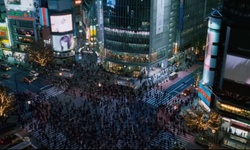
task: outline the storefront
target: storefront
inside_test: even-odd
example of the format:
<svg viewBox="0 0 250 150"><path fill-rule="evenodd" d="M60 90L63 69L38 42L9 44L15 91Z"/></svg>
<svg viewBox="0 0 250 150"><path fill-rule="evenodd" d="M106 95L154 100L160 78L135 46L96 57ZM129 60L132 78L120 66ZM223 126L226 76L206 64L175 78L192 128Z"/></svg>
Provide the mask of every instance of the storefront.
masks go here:
<svg viewBox="0 0 250 150"><path fill-rule="evenodd" d="M242 122L232 119L224 117L222 119L222 123L221 128L228 133L229 133L229 136L224 138L222 145L226 147L228 147L238 149L250 149L250 124L245 124L247 123Z"/></svg>

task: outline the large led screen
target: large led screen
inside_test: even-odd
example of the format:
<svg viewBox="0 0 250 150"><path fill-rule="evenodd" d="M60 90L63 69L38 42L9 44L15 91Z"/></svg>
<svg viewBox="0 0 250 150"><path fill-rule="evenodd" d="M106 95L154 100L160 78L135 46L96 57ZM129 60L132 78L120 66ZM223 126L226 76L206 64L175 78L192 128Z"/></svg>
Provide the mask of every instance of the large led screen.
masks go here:
<svg viewBox="0 0 250 150"><path fill-rule="evenodd" d="M55 51L59 51L61 52L68 51L74 48L74 41L73 34L68 34L64 35L53 35L52 38L53 43L53 47Z"/></svg>
<svg viewBox="0 0 250 150"><path fill-rule="evenodd" d="M19 5L21 4L21 0L7 0L6 3L6 4L10 4Z"/></svg>
<svg viewBox="0 0 250 150"><path fill-rule="evenodd" d="M226 59L226 63L225 68L224 78L230 80L243 84L247 84L250 85L250 70L249 72L250 66L250 59L248 59L236 56L231 55L227 55Z"/></svg>
<svg viewBox="0 0 250 150"><path fill-rule="evenodd" d="M116 2L116 0L107 0L107 6L113 8L115 8Z"/></svg>
<svg viewBox="0 0 250 150"><path fill-rule="evenodd" d="M67 15L54 16L50 16L51 24L51 31L54 32L65 32L72 31L73 29L72 15L71 14L67 14Z"/></svg>
<svg viewBox="0 0 250 150"><path fill-rule="evenodd" d="M228 27L228 28L230 32L229 40L228 45L228 52L242 55L250 57L250 46L249 42L250 36L250 32L249 27L246 29L242 28Z"/></svg>

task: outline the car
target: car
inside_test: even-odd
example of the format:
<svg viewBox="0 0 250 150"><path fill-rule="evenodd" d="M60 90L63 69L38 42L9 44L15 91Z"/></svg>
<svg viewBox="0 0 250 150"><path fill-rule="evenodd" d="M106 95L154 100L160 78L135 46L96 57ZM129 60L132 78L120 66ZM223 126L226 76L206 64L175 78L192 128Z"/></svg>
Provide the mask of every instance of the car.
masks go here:
<svg viewBox="0 0 250 150"><path fill-rule="evenodd" d="M8 74L1 74L1 77L5 79L8 79L12 77Z"/></svg>
<svg viewBox="0 0 250 150"><path fill-rule="evenodd" d="M0 67L1 69L6 71L11 70L11 66L10 68L7 64L0 64Z"/></svg>
<svg viewBox="0 0 250 150"><path fill-rule="evenodd" d="M182 93L183 96L189 96L191 92L191 90L192 89L189 88L185 89Z"/></svg>
<svg viewBox="0 0 250 150"><path fill-rule="evenodd" d="M27 77L23 78L23 82L25 82L29 84L35 80L37 79L37 77L31 76L25 76Z"/></svg>
<svg viewBox="0 0 250 150"><path fill-rule="evenodd" d="M35 77L39 76L39 73L33 70L31 70L29 74L31 75L29 76L35 76Z"/></svg>

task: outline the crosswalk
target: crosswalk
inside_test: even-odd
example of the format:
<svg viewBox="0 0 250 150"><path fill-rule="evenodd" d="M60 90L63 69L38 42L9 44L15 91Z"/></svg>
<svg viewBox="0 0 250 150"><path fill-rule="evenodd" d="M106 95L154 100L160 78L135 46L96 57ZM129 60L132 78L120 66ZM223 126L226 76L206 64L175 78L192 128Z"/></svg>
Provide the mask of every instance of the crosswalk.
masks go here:
<svg viewBox="0 0 250 150"><path fill-rule="evenodd" d="M164 96L164 93L162 91L155 89L153 89L149 91L145 93L144 93L143 97L143 101L146 103L151 105L155 107L159 107L161 105L171 105L173 103L172 100L170 100L171 95ZM151 95L149 94L153 95L155 94L160 96L157 98L154 96L148 96L148 97L145 95Z"/></svg>
<svg viewBox="0 0 250 150"><path fill-rule="evenodd" d="M78 144L69 142L67 143L70 143L65 145L65 143L67 140L66 136L65 136L61 133L60 132L56 132L50 125L46 125L45 131L42 131L42 129L39 129L32 132L31 133L32 136L38 140L36 141L38 141L44 145L49 149L63 149L61 148L68 149L82 149ZM46 136L41 135L41 133L45 133Z"/></svg>
<svg viewBox="0 0 250 150"><path fill-rule="evenodd" d="M164 149L173 149L178 147L179 148L185 148L187 144L193 140L193 137L189 135L177 137L175 137L169 133L162 131L161 130L157 136L156 136L154 140L151 141L150 145L153 147L159 149L157 148Z"/></svg>
<svg viewBox="0 0 250 150"><path fill-rule="evenodd" d="M65 91L65 89L56 87L54 86L51 87L42 91L42 93L44 93L46 99L50 99L48 98L53 97L59 95Z"/></svg>

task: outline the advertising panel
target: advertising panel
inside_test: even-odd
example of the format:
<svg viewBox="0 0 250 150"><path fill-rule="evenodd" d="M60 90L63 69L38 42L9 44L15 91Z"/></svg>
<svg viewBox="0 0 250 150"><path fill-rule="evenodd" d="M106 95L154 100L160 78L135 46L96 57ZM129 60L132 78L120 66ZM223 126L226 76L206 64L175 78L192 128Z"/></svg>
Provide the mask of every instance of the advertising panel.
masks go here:
<svg viewBox="0 0 250 150"><path fill-rule="evenodd" d="M249 45L250 31L248 27L248 29L232 27L230 29L230 33L228 47L228 52L236 54L238 54L250 57L250 43Z"/></svg>
<svg viewBox="0 0 250 150"><path fill-rule="evenodd" d="M115 8L116 4L116 0L107 0L107 6L113 8Z"/></svg>
<svg viewBox="0 0 250 150"><path fill-rule="evenodd" d="M164 4L165 0L157 0L157 1L156 5L157 3L156 18L156 34L162 33L163 32L164 18Z"/></svg>
<svg viewBox="0 0 250 150"><path fill-rule="evenodd" d="M199 82L198 92L198 96L209 108L210 106L212 93L211 92L208 88L209 87L204 87L207 85L202 85L202 81Z"/></svg>
<svg viewBox="0 0 250 150"><path fill-rule="evenodd" d="M48 13L48 9L43 7L41 9L40 7L39 15L40 17L39 18L40 20L39 21L42 27L43 26L49 26Z"/></svg>
<svg viewBox="0 0 250 150"><path fill-rule="evenodd" d="M21 0L7 0L6 3L7 5L11 4L12 5L20 5L21 4Z"/></svg>
<svg viewBox="0 0 250 150"><path fill-rule="evenodd" d="M18 19L23 20L32 21L34 20L33 13L34 12L28 11L14 10L8 10L7 13L7 18L10 19Z"/></svg>
<svg viewBox="0 0 250 150"><path fill-rule="evenodd" d="M73 29L73 27L72 14L67 14L65 15L60 15L50 16L51 27L51 31L54 32L65 32L72 31Z"/></svg>
<svg viewBox="0 0 250 150"><path fill-rule="evenodd" d="M73 34L68 34L64 35L53 35L52 37L53 45L53 49L56 51L65 52L63 51L68 51L74 48L74 41Z"/></svg>
<svg viewBox="0 0 250 150"><path fill-rule="evenodd" d="M36 8L33 6L39 2L36 0L5 0L5 5L7 9L23 10L32 10Z"/></svg>
<svg viewBox="0 0 250 150"><path fill-rule="evenodd" d="M250 85L250 70L249 72L250 64L250 59L248 59L231 55L227 55L226 60L225 70L224 74L224 78L229 80L234 81L241 84L246 84Z"/></svg>

